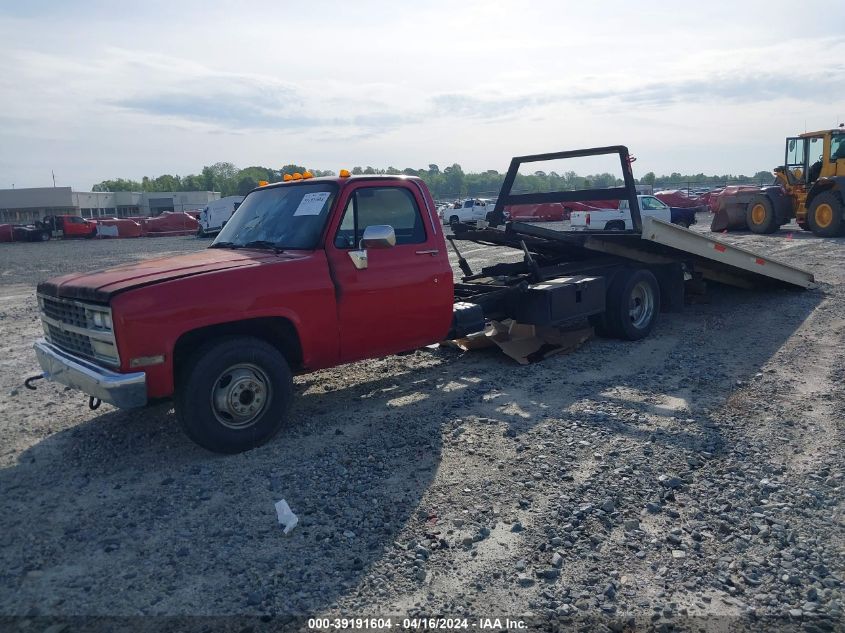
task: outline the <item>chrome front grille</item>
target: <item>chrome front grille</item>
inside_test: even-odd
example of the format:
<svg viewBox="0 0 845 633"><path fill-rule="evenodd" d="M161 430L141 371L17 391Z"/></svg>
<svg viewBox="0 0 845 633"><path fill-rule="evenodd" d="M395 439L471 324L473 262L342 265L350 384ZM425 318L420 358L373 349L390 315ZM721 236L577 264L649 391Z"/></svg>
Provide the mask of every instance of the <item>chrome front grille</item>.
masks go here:
<svg viewBox="0 0 845 633"><path fill-rule="evenodd" d="M99 362L112 367L119 367L120 361L111 321L111 310L106 306L82 302L39 294L38 299L41 310L42 325L47 339L53 345L75 356Z"/></svg>
<svg viewBox="0 0 845 633"><path fill-rule="evenodd" d="M85 308L75 303L42 295L40 298L42 303L42 310L44 314L52 319L81 328L85 328L88 326Z"/></svg>
<svg viewBox="0 0 845 633"><path fill-rule="evenodd" d="M90 337L86 335L61 329L52 324L46 324L48 340L55 345L73 354L93 359L94 355Z"/></svg>

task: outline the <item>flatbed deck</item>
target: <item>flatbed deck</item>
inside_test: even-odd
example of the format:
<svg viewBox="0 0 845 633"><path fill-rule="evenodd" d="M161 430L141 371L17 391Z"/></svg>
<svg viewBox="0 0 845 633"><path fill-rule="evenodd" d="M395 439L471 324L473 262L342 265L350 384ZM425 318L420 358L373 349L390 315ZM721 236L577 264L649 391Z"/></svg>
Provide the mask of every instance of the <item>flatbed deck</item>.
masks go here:
<svg viewBox="0 0 845 633"><path fill-rule="evenodd" d="M746 249L729 244L707 235L650 217L642 217L643 229L642 234L630 232L587 232L561 231L521 222L512 222L508 228L513 234L621 257L643 263L687 262L706 279L745 288L769 281L805 288L811 287L814 283L814 277L812 273ZM472 239L471 233L467 233L462 239ZM491 237L488 231L484 237Z"/></svg>

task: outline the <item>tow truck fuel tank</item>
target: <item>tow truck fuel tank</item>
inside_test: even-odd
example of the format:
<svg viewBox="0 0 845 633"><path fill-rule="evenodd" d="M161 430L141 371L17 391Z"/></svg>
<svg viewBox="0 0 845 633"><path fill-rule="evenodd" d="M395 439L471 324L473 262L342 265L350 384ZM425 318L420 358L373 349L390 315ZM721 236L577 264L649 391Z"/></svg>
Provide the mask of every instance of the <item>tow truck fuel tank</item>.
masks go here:
<svg viewBox="0 0 845 633"><path fill-rule="evenodd" d="M590 315L603 312L605 308L605 277L573 276L553 279L530 285L525 292L514 296L511 313L517 322L537 325L557 325L582 319Z"/></svg>

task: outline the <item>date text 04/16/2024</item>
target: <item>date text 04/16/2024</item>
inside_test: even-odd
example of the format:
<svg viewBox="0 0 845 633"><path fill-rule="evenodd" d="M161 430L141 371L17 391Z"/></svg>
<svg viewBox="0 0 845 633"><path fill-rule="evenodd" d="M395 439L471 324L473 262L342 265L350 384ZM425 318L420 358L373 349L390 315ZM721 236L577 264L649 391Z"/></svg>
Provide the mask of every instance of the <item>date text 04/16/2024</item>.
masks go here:
<svg viewBox="0 0 845 633"><path fill-rule="evenodd" d="M506 618L479 618L475 619L461 618L386 618L312 618L308 620L308 629L321 631L342 630L389 630L394 628L402 630L524 630L528 627L523 620Z"/></svg>

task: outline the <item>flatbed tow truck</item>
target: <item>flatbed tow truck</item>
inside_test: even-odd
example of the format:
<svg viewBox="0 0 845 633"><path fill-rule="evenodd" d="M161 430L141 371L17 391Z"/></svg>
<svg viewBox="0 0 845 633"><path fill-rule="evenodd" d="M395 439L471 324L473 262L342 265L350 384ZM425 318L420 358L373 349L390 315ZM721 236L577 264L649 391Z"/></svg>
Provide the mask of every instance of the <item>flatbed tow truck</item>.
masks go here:
<svg viewBox="0 0 845 633"><path fill-rule="evenodd" d="M524 324L561 326L588 319L600 334L634 341L649 335L661 311L681 310L686 291L700 292L708 280L747 288L765 285L806 288L813 284L813 274L666 222L641 217L627 147L614 146L513 158L490 220L495 225L507 206L591 200L628 200L632 218L632 230L567 232L523 222L507 222L503 228L456 225L450 241L456 248L463 277L456 283L446 250L446 239L429 190L418 177L378 176L312 178L308 175L253 190L206 251L51 279L37 286L45 337L34 344L43 373L28 380L46 377L86 393L93 409L103 401L125 409L172 397L179 420L188 437L212 451L238 453L268 441L282 428L293 394L291 375L400 352L482 331L490 320L509 318ZM624 177L622 187L537 193L512 193L521 164L602 155L617 155ZM523 261L497 263L474 273L459 253L461 241L520 250Z"/></svg>

